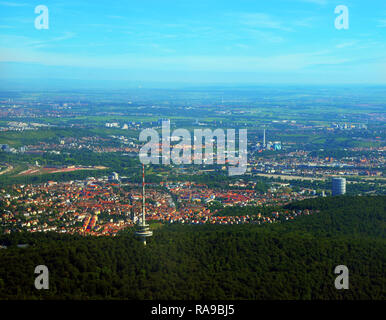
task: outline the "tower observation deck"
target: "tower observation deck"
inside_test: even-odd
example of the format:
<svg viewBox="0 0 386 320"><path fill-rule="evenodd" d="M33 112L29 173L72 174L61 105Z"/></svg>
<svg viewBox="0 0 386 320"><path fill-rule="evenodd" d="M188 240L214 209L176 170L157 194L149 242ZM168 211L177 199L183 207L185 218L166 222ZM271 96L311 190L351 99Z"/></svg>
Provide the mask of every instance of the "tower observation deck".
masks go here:
<svg viewBox="0 0 386 320"><path fill-rule="evenodd" d="M136 232L134 233L139 237L140 237L143 242L144 245L146 245L146 238L150 237L154 234L153 233L150 229L148 224L146 224L146 220L145 217L146 213L145 204L145 172L144 163L142 166L142 174L143 178L142 185L142 201L143 199L142 208L142 216L138 219L137 228Z"/></svg>

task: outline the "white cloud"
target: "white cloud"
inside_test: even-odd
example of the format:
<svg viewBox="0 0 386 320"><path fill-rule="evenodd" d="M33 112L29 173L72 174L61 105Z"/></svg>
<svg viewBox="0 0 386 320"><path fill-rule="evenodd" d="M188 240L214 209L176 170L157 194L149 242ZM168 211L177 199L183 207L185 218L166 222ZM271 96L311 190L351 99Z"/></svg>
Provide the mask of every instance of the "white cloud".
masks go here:
<svg viewBox="0 0 386 320"><path fill-rule="evenodd" d="M350 62L350 58L336 58L327 51L270 56L183 56L147 57L135 55L124 54L99 57L79 55L76 56L58 53L41 52L31 48L24 50L0 48L0 62L10 62L33 63L52 66L83 67L110 69L126 69L163 70L174 71L178 70L213 71L242 72L282 72L295 71L319 65L337 65Z"/></svg>
<svg viewBox="0 0 386 320"><path fill-rule="evenodd" d="M61 36L56 37L46 40L40 40L36 41L34 40L27 43L29 45L36 48L42 47L46 47L48 45L52 43L58 42L70 39L75 37L76 35L76 33L70 32L66 32Z"/></svg>
<svg viewBox="0 0 386 320"><path fill-rule="evenodd" d="M329 2L326 0L301 0L299 1L310 3L321 5L325 5Z"/></svg>
<svg viewBox="0 0 386 320"><path fill-rule="evenodd" d="M248 28L250 29L246 29L243 31L247 32L257 39L261 40L265 42L276 43L280 43L284 41L284 38L273 33L268 31L264 31Z"/></svg>
<svg viewBox="0 0 386 320"><path fill-rule="evenodd" d="M381 27L382 28L386 27L386 19L381 19L377 21L379 22L378 23L377 27Z"/></svg>
<svg viewBox="0 0 386 320"><path fill-rule="evenodd" d="M292 22L293 25L299 27L307 27L307 28L315 26L317 23L318 18L314 17L304 17L306 18L296 20Z"/></svg>
<svg viewBox="0 0 386 320"><path fill-rule="evenodd" d="M241 43L237 43L236 45L235 43L235 47L237 47L243 49L247 49L251 48L247 45Z"/></svg>
<svg viewBox="0 0 386 320"><path fill-rule="evenodd" d="M353 41L349 41L340 43L335 46L336 48L340 49L353 46L354 45L359 41L353 40Z"/></svg>
<svg viewBox="0 0 386 320"><path fill-rule="evenodd" d="M114 19L122 20L126 19L126 17L115 15L108 15L107 18Z"/></svg>
<svg viewBox="0 0 386 320"><path fill-rule="evenodd" d="M275 29L279 30L290 31L291 29L287 27L283 26L283 23L277 19L268 14L264 13L242 13L237 15L240 23L251 27L270 29Z"/></svg>
<svg viewBox="0 0 386 320"><path fill-rule="evenodd" d="M25 3L9 2L4 1L0 1L0 5L5 6L14 7L18 7L27 6L27 4Z"/></svg>

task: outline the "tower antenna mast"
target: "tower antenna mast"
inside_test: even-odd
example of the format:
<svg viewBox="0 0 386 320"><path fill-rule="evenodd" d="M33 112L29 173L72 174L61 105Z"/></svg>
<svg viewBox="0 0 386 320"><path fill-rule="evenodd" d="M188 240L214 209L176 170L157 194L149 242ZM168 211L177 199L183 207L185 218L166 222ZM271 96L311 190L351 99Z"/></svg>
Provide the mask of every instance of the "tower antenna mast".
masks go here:
<svg viewBox="0 0 386 320"><path fill-rule="evenodd" d="M148 224L146 224L146 216L145 199L146 195L145 194L145 167L143 163L142 165L142 215L141 219L138 219L137 230L135 234L139 237L140 237L143 242L144 245L146 245L146 238L151 236L153 235L152 230L151 232Z"/></svg>

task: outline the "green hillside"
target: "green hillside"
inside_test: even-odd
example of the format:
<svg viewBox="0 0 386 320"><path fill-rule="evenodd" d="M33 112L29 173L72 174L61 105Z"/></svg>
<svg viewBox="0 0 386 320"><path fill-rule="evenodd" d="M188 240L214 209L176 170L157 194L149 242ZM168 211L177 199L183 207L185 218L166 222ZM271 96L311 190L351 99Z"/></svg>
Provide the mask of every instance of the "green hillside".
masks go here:
<svg viewBox="0 0 386 320"><path fill-rule="evenodd" d="M321 211L312 215L298 218L294 221L262 226L254 225L221 226L169 225L157 229L145 249L130 231L115 238L99 238L51 234L14 234L1 237L0 243L10 247L0 250L0 299L152 299L386 299L386 241L385 236L386 196L374 197L345 197L312 199L289 205L288 209L307 208ZM50 290L39 290L34 289L34 267L40 264L46 265L50 272ZM346 265L350 272L350 290L337 290L334 286L334 268L338 265ZM29 248L16 248L17 243L30 243Z"/></svg>

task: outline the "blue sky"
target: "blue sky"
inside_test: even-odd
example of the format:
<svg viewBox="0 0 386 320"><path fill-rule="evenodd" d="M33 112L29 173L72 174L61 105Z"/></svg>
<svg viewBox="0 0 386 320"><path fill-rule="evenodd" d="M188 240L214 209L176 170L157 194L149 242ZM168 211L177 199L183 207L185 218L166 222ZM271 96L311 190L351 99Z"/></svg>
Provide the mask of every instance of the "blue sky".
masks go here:
<svg viewBox="0 0 386 320"><path fill-rule="evenodd" d="M386 0L363 1L359 0L273 0L269 1L249 0L215 1L201 0L81 1L11 1L0 1L0 79L10 81L20 79L31 81L52 79L79 80L106 80L142 82L189 83L201 84L216 83L243 84L348 84L352 83L369 84L386 84ZM333 12L337 5L346 5L349 10L349 30L337 30L333 24L337 15ZM49 30L36 30L34 20L39 15L34 13L35 7L41 4L49 8Z"/></svg>

